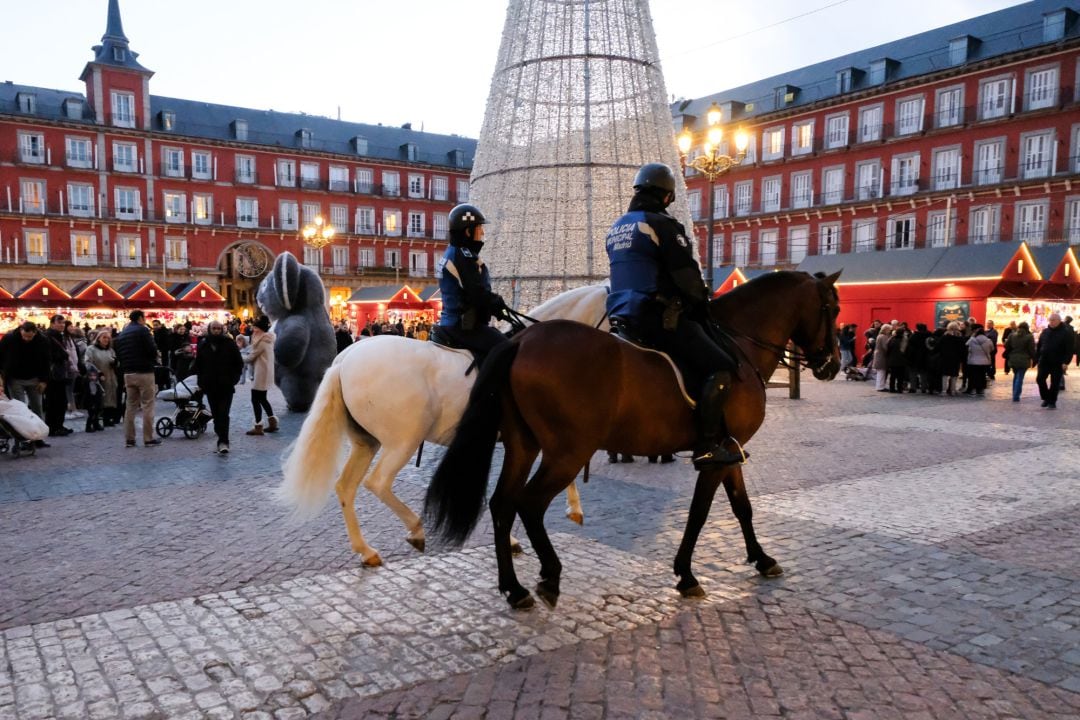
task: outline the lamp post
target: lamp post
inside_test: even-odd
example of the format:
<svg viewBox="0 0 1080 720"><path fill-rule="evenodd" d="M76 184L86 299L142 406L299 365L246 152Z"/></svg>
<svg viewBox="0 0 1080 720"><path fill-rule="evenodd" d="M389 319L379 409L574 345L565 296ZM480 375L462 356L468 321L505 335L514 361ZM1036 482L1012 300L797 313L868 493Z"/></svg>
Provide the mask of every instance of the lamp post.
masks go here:
<svg viewBox="0 0 1080 720"><path fill-rule="evenodd" d="M688 161L688 155L693 144L693 136L689 128L683 130L677 141L683 163L703 174L709 183L706 261L705 281L710 294L715 290L713 286L714 268L714 229L715 181L734 166L740 164L745 157L748 144L748 137L744 131L738 130L735 135L736 156L731 156L720 152L720 146L723 138L722 109L714 102L706 112L707 126L701 154Z"/></svg>
<svg viewBox="0 0 1080 720"><path fill-rule="evenodd" d="M304 243L315 249L321 249L332 243L335 232L333 226L325 222L321 216L316 216L313 222L304 226L301 231L301 235L303 239Z"/></svg>

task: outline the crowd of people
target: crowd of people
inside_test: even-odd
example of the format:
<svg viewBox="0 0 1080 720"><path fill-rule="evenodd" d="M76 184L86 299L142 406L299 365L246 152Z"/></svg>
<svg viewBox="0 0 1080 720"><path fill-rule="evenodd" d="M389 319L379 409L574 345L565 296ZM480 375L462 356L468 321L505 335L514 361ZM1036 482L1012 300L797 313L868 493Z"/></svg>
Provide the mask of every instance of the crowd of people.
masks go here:
<svg viewBox="0 0 1080 720"><path fill-rule="evenodd" d="M162 443L155 435L156 398L159 391L172 387L174 379L197 378L197 403L205 400L212 414L218 454L228 454L231 405L236 386L250 383L254 422L247 435L258 436L278 431L279 423L266 395L274 379L274 337L265 314L248 323L232 317L227 324L215 320L201 325L188 322L167 327L155 319L150 327L142 310L133 310L123 330L107 325L81 326L58 314L51 317L48 329L27 321L0 338L0 392L25 403L48 425L50 438L65 437L75 431L66 424L79 419L88 433L100 432L122 424L127 448L136 446L136 416L142 416L142 446L151 448ZM42 439L35 444L45 448L49 444Z"/></svg>
<svg viewBox="0 0 1080 720"><path fill-rule="evenodd" d="M842 326L837 333L843 370L874 380L878 392L984 396L988 382L996 381L998 354L1002 355L1003 373L1013 375L1012 401L1020 402L1024 379L1029 369L1036 369L1036 380L1043 408L1055 409L1068 365L1074 357L1080 366L1080 337L1072 326L1072 318L1053 313L1047 317L1047 323L1036 339L1027 322L1013 322L1000 333L991 319L984 326L971 317L966 321L953 321L930 332L925 324L917 323L913 331L906 322L897 320L887 323L875 320L863 334L860 346L857 327L852 324ZM862 356L856 355L861 346Z"/></svg>

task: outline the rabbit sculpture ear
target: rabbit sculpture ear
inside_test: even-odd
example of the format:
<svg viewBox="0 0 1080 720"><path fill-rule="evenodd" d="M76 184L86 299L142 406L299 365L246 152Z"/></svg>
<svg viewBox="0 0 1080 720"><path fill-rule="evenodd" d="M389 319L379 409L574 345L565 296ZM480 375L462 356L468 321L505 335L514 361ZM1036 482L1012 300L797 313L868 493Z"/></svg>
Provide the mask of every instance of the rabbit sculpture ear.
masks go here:
<svg viewBox="0 0 1080 720"><path fill-rule="evenodd" d="M286 311L292 311L301 302L302 277L301 266L294 255L287 251L278 256L275 262L272 273L279 300Z"/></svg>

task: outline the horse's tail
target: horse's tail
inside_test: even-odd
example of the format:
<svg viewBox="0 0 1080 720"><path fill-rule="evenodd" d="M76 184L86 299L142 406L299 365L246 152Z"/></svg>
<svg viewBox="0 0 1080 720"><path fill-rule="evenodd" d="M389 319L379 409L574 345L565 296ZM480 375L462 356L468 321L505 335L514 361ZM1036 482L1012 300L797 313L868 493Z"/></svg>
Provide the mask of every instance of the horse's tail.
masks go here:
<svg viewBox="0 0 1080 720"><path fill-rule="evenodd" d="M519 347L517 343L506 343L496 348L484 363L471 392L468 404L456 430L454 437L436 470L426 494L424 511L425 527L452 545L460 546L475 527L484 506L489 473L502 415L501 392L508 380L511 367Z"/></svg>
<svg viewBox="0 0 1080 720"><path fill-rule="evenodd" d="M295 442L286 449L283 464L283 480L277 490L277 497L293 508L298 517L306 519L317 513L325 503L336 477L344 447L344 437L349 429L349 418L342 393L340 377L342 364L336 362L326 372L317 391L315 398Z"/></svg>

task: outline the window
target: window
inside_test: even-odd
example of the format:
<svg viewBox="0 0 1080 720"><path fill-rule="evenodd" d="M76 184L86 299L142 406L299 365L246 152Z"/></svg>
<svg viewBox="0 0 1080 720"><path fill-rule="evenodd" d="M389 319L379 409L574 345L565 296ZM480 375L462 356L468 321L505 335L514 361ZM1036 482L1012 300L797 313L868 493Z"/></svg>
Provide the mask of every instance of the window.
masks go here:
<svg viewBox="0 0 1080 720"><path fill-rule="evenodd" d="M180 148L167 148L162 149L162 168L164 176L175 177L184 177L184 151Z"/></svg>
<svg viewBox="0 0 1080 720"><path fill-rule="evenodd" d="M1028 71L1026 79L1025 109L1030 110L1035 110L1053 107L1057 100L1058 67L1054 67Z"/></svg>
<svg viewBox="0 0 1080 720"><path fill-rule="evenodd" d="M764 179L762 185L762 212L775 212L780 210L781 204L781 188L782 184L781 177L777 176Z"/></svg>
<svg viewBox="0 0 1080 720"><path fill-rule="evenodd" d="M814 121L806 121L794 125L792 137L792 155L804 155L813 152Z"/></svg>
<svg viewBox="0 0 1080 720"><path fill-rule="evenodd" d="M65 140L65 151L66 163L69 167L88 168L92 167L92 143L89 138L68 136Z"/></svg>
<svg viewBox="0 0 1080 720"><path fill-rule="evenodd" d="M1074 125L1072 132L1072 149L1068 164L1072 172L1076 173L1080 173L1080 125Z"/></svg>
<svg viewBox="0 0 1080 720"><path fill-rule="evenodd" d="M123 92L111 91L112 122L113 126L135 128L135 99L133 94Z"/></svg>
<svg viewBox="0 0 1080 720"><path fill-rule="evenodd" d="M375 267L375 253L374 248L360 248L358 252L358 265L361 267Z"/></svg>
<svg viewBox="0 0 1080 720"><path fill-rule="evenodd" d="M1053 42L1063 39L1065 34L1067 15L1068 11L1063 9L1044 14L1043 19L1043 42Z"/></svg>
<svg viewBox="0 0 1080 720"><path fill-rule="evenodd" d="M321 189L320 182L320 166L316 163L301 163L300 168L300 184L302 188L309 189Z"/></svg>
<svg viewBox="0 0 1080 720"><path fill-rule="evenodd" d="M258 226L258 203L257 199L251 198L237 198L236 203L237 225L240 227L246 227L253 228Z"/></svg>
<svg viewBox="0 0 1080 720"><path fill-rule="evenodd" d="M256 182L255 161L253 156L240 155L235 156L236 174L236 182L240 183L251 184Z"/></svg>
<svg viewBox="0 0 1080 720"><path fill-rule="evenodd" d="M355 191L358 193L370 194L373 190L373 170L369 168L357 168L355 171L355 181L356 187Z"/></svg>
<svg viewBox="0 0 1080 720"><path fill-rule="evenodd" d="M428 253L424 251L410 251L409 256L409 276L424 277L428 276Z"/></svg>
<svg viewBox="0 0 1080 720"><path fill-rule="evenodd" d="M876 220L872 219L868 219L853 222L854 244L854 252L870 252L876 250Z"/></svg>
<svg viewBox="0 0 1080 720"><path fill-rule="evenodd" d="M740 267L747 267L749 258L750 233L738 233L733 236L733 250L732 261L733 265Z"/></svg>
<svg viewBox="0 0 1080 720"><path fill-rule="evenodd" d="M81 231L76 231L71 233L71 255L74 266L92 266L97 264L97 244L95 234Z"/></svg>
<svg viewBox="0 0 1080 720"><path fill-rule="evenodd" d="M296 183L296 170L295 161L292 160L278 159L275 164L275 184L280 187L295 187Z"/></svg>
<svg viewBox="0 0 1080 720"><path fill-rule="evenodd" d="M314 248L306 245L303 249L303 264L308 267L318 271L321 269L322 259L322 248Z"/></svg>
<svg viewBox="0 0 1080 720"><path fill-rule="evenodd" d="M840 247L840 225L836 223L820 225L819 232L818 254L823 255L827 255L838 254Z"/></svg>
<svg viewBox="0 0 1080 720"><path fill-rule="evenodd" d="M194 224L207 225L212 223L213 209L213 197L209 194L194 194L192 204L192 219Z"/></svg>
<svg viewBox="0 0 1080 720"><path fill-rule="evenodd" d="M823 204L838 204L844 200L844 192L845 169L843 166L827 168L823 173Z"/></svg>
<svg viewBox="0 0 1080 720"><path fill-rule="evenodd" d="M869 85L879 85L884 83L888 78L891 62L889 59L879 59L871 62L869 72Z"/></svg>
<svg viewBox="0 0 1080 720"><path fill-rule="evenodd" d="M901 136L921 132L923 125L923 97L908 98L898 101L897 106L896 135Z"/></svg>
<svg viewBox="0 0 1080 720"><path fill-rule="evenodd" d="M400 196L400 176L398 172L393 172L383 171L382 175L383 183L383 194L389 196Z"/></svg>
<svg viewBox="0 0 1080 720"><path fill-rule="evenodd" d="M210 152L196 151L192 151L192 177L195 179L202 179L207 180L212 178L212 161Z"/></svg>
<svg viewBox="0 0 1080 720"><path fill-rule="evenodd" d="M836 72L836 93L841 94L849 92L853 89L853 69L847 68Z"/></svg>
<svg viewBox="0 0 1080 720"><path fill-rule="evenodd" d="M447 239L448 233L448 216L443 213L435 213L433 217L433 238L439 240L443 240Z"/></svg>
<svg viewBox="0 0 1080 720"><path fill-rule="evenodd" d="M907 195L915 193L918 189L920 157L917 153L894 157L892 162L891 185L890 191L892 195Z"/></svg>
<svg viewBox="0 0 1080 720"><path fill-rule="evenodd" d="M974 207L970 212L969 223L969 244L983 244L997 242L999 234L999 206L993 205Z"/></svg>
<svg viewBox="0 0 1080 720"><path fill-rule="evenodd" d="M420 238L424 237L425 225L425 213L411 210L408 214L408 224L407 233L408 237Z"/></svg>
<svg viewBox="0 0 1080 720"><path fill-rule="evenodd" d="M765 161L782 158L784 153L784 128L775 128L764 131L763 135L762 158Z"/></svg>
<svg viewBox="0 0 1080 720"><path fill-rule="evenodd" d="M718 219L727 218L729 214L728 210L729 204L728 189L726 185L717 185L714 189L713 218Z"/></svg>
<svg viewBox="0 0 1080 720"><path fill-rule="evenodd" d="M294 230L298 228L298 203L294 201L281 200L279 204L280 225L282 229L290 229Z"/></svg>
<svg viewBox="0 0 1080 720"><path fill-rule="evenodd" d="M347 205L337 205L335 204L330 206L330 224L337 233L348 233L348 221L347 217L348 209Z"/></svg>
<svg viewBox="0 0 1080 720"><path fill-rule="evenodd" d="M187 268L188 264L187 242L186 238L178 237L167 237L165 240L165 248L166 266L171 269Z"/></svg>
<svg viewBox="0 0 1080 720"><path fill-rule="evenodd" d="M915 218L910 217L894 218L890 219L889 223L890 227L890 233L886 249L890 250L905 249L910 249L914 247L914 240Z"/></svg>
<svg viewBox="0 0 1080 720"><path fill-rule="evenodd" d="M826 120L826 149L832 149L844 147L849 143L849 116L846 114L828 117Z"/></svg>
<svg viewBox="0 0 1080 720"><path fill-rule="evenodd" d="M1052 130L1022 135L1021 144L1022 157L1021 162L1021 176L1025 179L1048 177L1051 173L1052 165L1053 138L1054 134Z"/></svg>
<svg viewBox="0 0 1080 720"><path fill-rule="evenodd" d="M859 142L868 142L881 140L882 135L882 105L872 106L859 109Z"/></svg>
<svg viewBox="0 0 1080 720"><path fill-rule="evenodd" d="M1042 245L1045 240L1047 205L1045 201L1017 203L1015 211L1017 224L1015 239L1024 241L1031 245Z"/></svg>
<svg viewBox="0 0 1080 720"><path fill-rule="evenodd" d="M394 210L384 209L383 214L383 234L387 236L401 236L401 221L402 219L400 210Z"/></svg>
<svg viewBox="0 0 1080 720"><path fill-rule="evenodd" d="M424 198L424 176L417 174L408 174L408 196L411 198Z"/></svg>
<svg viewBox="0 0 1080 720"><path fill-rule="evenodd" d="M349 247L335 246L332 249L332 254L333 272L337 274L346 274L348 267Z"/></svg>
<svg viewBox="0 0 1080 720"><path fill-rule="evenodd" d="M759 264L763 266L775 266L777 259L778 231L773 229L759 231Z"/></svg>
<svg viewBox="0 0 1080 720"><path fill-rule="evenodd" d="M448 199L448 185L447 178L443 176L434 176L432 179L432 199L437 200L444 201Z"/></svg>
<svg viewBox="0 0 1080 720"><path fill-rule="evenodd" d="M935 150L933 154L933 190L957 189L960 184L959 180L961 159L960 148L954 147Z"/></svg>
<svg viewBox="0 0 1080 720"><path fill-rule="evenodd" d="M456 192L457 202L460 203L468 202L470 193L469 181L466 179L458 179L456 182Z"/></svg>
<svg viewBox="0 0 1080 720"><path fill-rule="evenodd" d="M305 224L309 224L314 223L317 217L321 216L321 205L318 203L305 202L302 206L302 222Z"/></svg>
<svg viewBox="0 0 1080 720"><path fill-rule="evenodd" d="M36 111L36 95L31 93L20 92L16 94L16 100L17 106L20 112L28 114L34 114Z"/></svg>
<svg viewBox="0 0 1080 720"><path fill-rule="evenodd" d="M401 251L398 249L384 249L384 262L386 267L393 268L401 268Z"/></svg>
<svg viewBox="0 0 1080 720"><path fill-rule="evenodd" d="M687 199L690 212L691 220L697 221L702 219L701 206L701 190L692 190L687 193Z"/></svg>
<svg viewBox="0 0 1080 720"><path fill-rule="evenodd" d="M793 264L798 264L806 257L808 249L809 228L804 226L789 229L788 234L788 248L789 262Z"/></svg>
<svg viewBox="0 0 1080 720"><path fill-rule="evenodd" d="M713 269L723 264L725 244L725 236L721 233L715 233L713 239L713 258L712 256Z"/></svg>
<svg viewBox="0 0 1080 720"><path fill-rule="evenodd" d="M368 140L362 136L356 136L352 138L351 142L356 154L362 156L368 154Z"/></svg>
<svg viewBox="0 0 1080 720"><path fill-rule="evenodd" d="M233 133L236 140L245 141L248 139L248 124L246 120L237 119L232 122Z"/></svg>
<svg viewBox="0 0 1080 720"><path fill-rule="evenodd" d="M142 211L140 194L139 189L118 187L115 191L115 217L121 219L141 219L142 215Z"/></svg>
<svg viewBox="0 0 1080 720"><path fill-rule="evenodd" d="M118 142L114 142L113 147L113 170L119 172L136 172L137 151L134 143Z"/></svg>
<svg viewBox="0 0 1080 720"><path fill-rule="evenodd" d="M935 126L939 128L955 126L963 123L963 85L958 87L946 88L937 91L936 100Z"/></svg>
<svg viewBox="0 0 1080 720"><path fill-rule="evenodd" d="M20 180L20 212L27 214L45 214L46 210L46 186L44 181L29 179Z"/></svg>
<svg viewBox="0 0 1080 720"><path fill-rule="evenodd" d="M46 161L46 154L43 134L36 133L18 132L19 144L19 158L21 162L33 164L44 164Z"/></svg>
<svg viewBox="0 0 1080 720"><path fill-rule="evenodd" d="M1003 160L1004 140L993 140L975 144L975 165L973 182L977 185L993 184L1000 183L1003 178Z"/></svg>
<svg viewBox="0 0 1080 720"><path fill-rule="evenodd" d="M94 188L91 184L69 183L67 187L68 193L68 210L70 215L80 217L92 217L94 214L94 199L95 193Z"/></svg>
<svg viewBox="0 0 1080 720"><path fill-rule="evenodd" d="M1067 204L1066 227L1066 241L1071 245L1080 243L1080 199L1073 198L1069 200Z"/></svg>
<svg viewBox="0 0 1080 720"><path fill-rule="evenodd" d="M47 264L49 255L48 233L44 230L32 230L28 229L24 231L24 246L26 262L32 264Z"/></svg>
<svg viewBox="0 0 1080 720"><path fill-rule="evenodd" d="M735 184L735 205L734 212L735 216L742 216L749 215L752 210L753 181L744 181Z"/></svg>
<svg viewBox="0 0 1080 720"><path fill-rule="evenodd" d="M172 111L164 110L166 111L161 111L160 116L162 129L166 131L172 131L175 129L176 121L176 114Z"/></svg>
<svg viewBox="0 0 1080 720"><path fill-rule="evenodd" d="M329 190L336 192L343 192L349 190L348 174L348 168L340 166L330 166L329 171Z"/></svg>
<svg viewBox="0 0 1080 720"><path fill-rule="evenodd" d="M953 210L949 216L943 211L929 212L927 219L927 243L928 247L936 248L947 247L953 244L956 230L956 214Z"/></svg>
<svg viewBox="0 0 1080 720"><path fill-rule="evenodd" d="M116 241L118 258L122 267L138 267L142 265L142 248L141 237L138 235L119 235Z"/></svg>
<svg viewBox="0 0 1080 720"><path fill-rule="evenodd" d="M1010 98L1012 82L1011 78L1000 78L983 81L980 85L980 119L983 120L1003 117L1009 113L1012 107Z"/></svg>
<svg viewBox="0 0 1080 720"><path fill-rule="evenodd" d="M405 143L401 148L404 158L409 161L414 162L419 161L419 151L418 146L414 143Z"/></svg>
<svg viewBox="0 0 1080 720"><path fill-rule="evenodd" d="M376 230L375 225L375 215L374 208L368 207L361 207L356 210L356 233L361 234L374 235Z"/></svg>
<svg viewBox="0 0 1080 720"><path fill-rule="evenodd" d="M309 148L312 146L313 132L308 129L300 129L296 135L299 141L300 147L305 148Z"/></svg>
<svg viewBox="0 0 1080 720"><path fill-rule="evenodd" d="M952 66L962 65L967 61L971 42L970 37L966 35L949 41L949 64Z"/></svg>
<svg viewBox="0 0 1080 720"><path fill-rule="evenodd" d="M882 196L882 175L880 171L880 163L877 159L867 162L856 164L856 199L863 200L878 198Z"/></svg>
<svg viewBox="0 0 1080 720"><path fill-rule="evenodd" d="M163 195L164 217L166 223L187 223L186 200L186 194L166 191Z"/></svg>
<svg viewBox="0 0 1080 720"><path fill-rule="evenodd" d="M809 208L813 203L812 176L812 171L806 171L791 174L791 184L790 188L791 198L789 206L793 209Z"/></svg>

